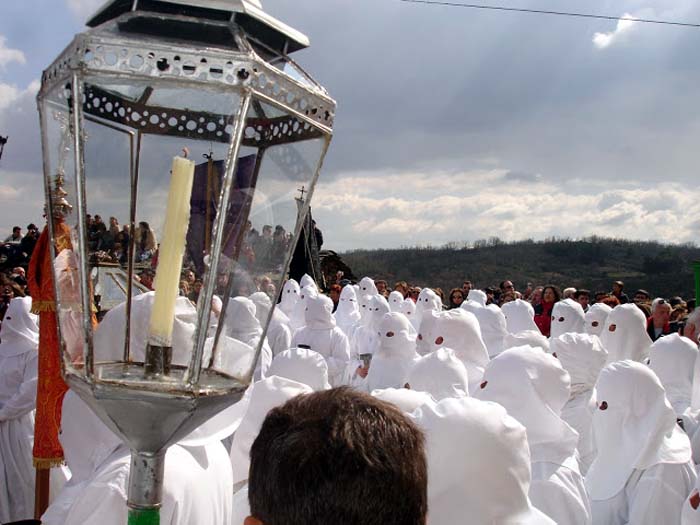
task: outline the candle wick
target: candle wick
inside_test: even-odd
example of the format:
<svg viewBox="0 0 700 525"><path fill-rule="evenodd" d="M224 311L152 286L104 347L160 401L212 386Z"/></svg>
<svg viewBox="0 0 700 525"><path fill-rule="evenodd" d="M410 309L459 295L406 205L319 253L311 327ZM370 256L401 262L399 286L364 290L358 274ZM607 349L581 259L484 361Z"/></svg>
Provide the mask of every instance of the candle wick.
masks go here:
<svg viewBox="0 0 700 525"><path fill-rule="evenodd" d="M183 156L184 158L188 158L189 154L189 149L186 147L185 146L182 150Z"/></svg>

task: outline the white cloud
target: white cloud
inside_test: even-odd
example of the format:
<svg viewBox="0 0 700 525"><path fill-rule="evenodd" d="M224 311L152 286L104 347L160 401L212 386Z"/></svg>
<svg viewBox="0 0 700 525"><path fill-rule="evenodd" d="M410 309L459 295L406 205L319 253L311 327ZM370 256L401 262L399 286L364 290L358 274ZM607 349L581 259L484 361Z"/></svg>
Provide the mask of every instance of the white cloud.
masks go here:
<svg viewBox="0 0 700 525"><path fill-rule="evenodd" d="M104 3L104 0L65 0L69 8L76 16L80 18L84 18L95 13L100 6Z"/></svg>
<svg viewBox="0 0 700 525"><path fill-rule="evenodd" d="M593 37L592 41L595 46L600 49L605 49L621 39L625 35L629 33L639 22L635 21L631 19L638 18L626 12L621 19L617 23L615 30L606 33L596 32Z"/></svg>
<svg viewBox="0 0 700 525"><path fill-rule="evenodd" d="M699 232L686 218L700 215L700 191L690 191L680 184L669 184L661 191L656 187L633 188L613 184L602 190L599 185L586 181L515 183L498 171L453 174L437 173L383 173L351 175L319 185L313 202L314 216L320 227L326 231L327 248L341 250L371 246L388 248L409 245L440 245L452 242L462 242L495 236L508 241L528 238L541 239L551 236L587 236L594 235L669 242L696 241ZM426 184L432 185L432 191L425 191Z"/></svg>
<svg viewBox="0 0 700 525"><path fill-rule="evenodd" d="M9 108L17 108L18 102L28 98L34 98L40 87L40 82L36 80L30 83L26 88L22 89L19 88L15 85L0 83L0 124L5 120L9 120L6 115L3 114L2 111Z"/></svg>
<svg viewBox="0 0 700 525"><path fill-rule="evenodd" d="M20 50L6 47L6 37L0 35L0 69L4 69L8 65L12 63L26 64L26 58L24 53Z"/></svg>

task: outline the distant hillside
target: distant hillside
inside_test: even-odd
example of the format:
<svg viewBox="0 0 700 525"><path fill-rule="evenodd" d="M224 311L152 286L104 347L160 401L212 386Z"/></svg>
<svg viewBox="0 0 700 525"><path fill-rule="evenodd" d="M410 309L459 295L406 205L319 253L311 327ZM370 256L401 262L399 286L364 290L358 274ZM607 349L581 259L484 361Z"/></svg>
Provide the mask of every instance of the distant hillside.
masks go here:
<svg viewBox="0 0 700 525"><path fill-rule="evenodd" d="M657 243L593 237L580 240L552 239L537 242L530 240L508 243L495 238L462 245L451 244L443 247L421 247L381 250L357 250L342 254L343 260L357 276L369 275L377 279L385 279L393 286L394 281L403 280L419 286L441 287L445 292L469 279L479 288L497 284L504 279L513 279L517 289L523 289L529 281L535 285L550 283L563 287L571 286L595 290L609 290L613 280L625 281L625 289L630 293L639 288L647 289L652 295L669 297L677 295L687 298L694 297L694 283L691 262L700 259L700 249L694 245L668 245Z"/></svg>

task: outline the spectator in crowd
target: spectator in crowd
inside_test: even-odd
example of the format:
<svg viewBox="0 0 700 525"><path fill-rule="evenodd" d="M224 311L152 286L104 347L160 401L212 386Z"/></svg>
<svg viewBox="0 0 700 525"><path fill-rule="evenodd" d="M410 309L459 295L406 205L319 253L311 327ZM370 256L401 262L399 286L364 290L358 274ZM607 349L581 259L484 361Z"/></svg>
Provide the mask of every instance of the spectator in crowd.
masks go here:
<svg viewBox="0 0 700 525"><path fill-rule="evenodd" d="M144 269L139 276L140 282L141 284L150 290L153 290L153 284L155 273L150 269Z"/></svg>
<svg viewBox="0 0 700 525"><path fill-rule="evenodd" d="M654 301L651 316L647 322L647 332L652 341L655 341L660 338L671 333L670 321L671 309L669 302L664 299L658 299Z"/></svg>
<svg viewBox="0 0 700 525"><path fill-rule="evenodd" d="M529 301L533 306L534 307L542 302L542 296L544 287L542 286L536 286L532 291L530 295Z"/></svg>
<svg viewBox="0 0 700 525"><path fill-rule="evenodd" d="M404 298L405 300L408 296L409 291L409 287L406 281L397 281L394 286L394 290L400 292Z"/></svg>
<svg viewBox="0 0 700 525"><path fill-rule="evenodd" d="M575 298L576 288L572 287L568 287L563 290L562 294L562 298L565 299L573 299Z"/></svg>
<svg viewBox="0 0 700 525"><path fill-rule="evenodd" d="M27 261L31 258L33 251L40 234L36 226L31 222L27 227L27 232L25 236L21 239L20 245L23 255Z"/></svg>
<svg viewBox="0 0 700 525"><path fill-rule="evenodd" d="M624 283L618 280L613 283L612 288L612 293L620 302L620 304L626 304L629 300L628 296L623 292L624 287Z"/></svg>
<svg viewBox="0 0 700 525"><path fill-rule="evenodd" d="M377 289L377 293L385 297L386 298L388 298L389 292L388 288L388 284L386 280L375 280L375 285Z"/></svg>
<svg viewBox="0 0 700 525"><path fill-rule="evenodd" d="M462 289L464 297L468 297L469 292L473 287L472 282L467 280L463 282Z"/></svg>
<svg viewBox="0 0 700 525"><path fill-rule="evenodd" d="M423 436L416 426L396 408L389 404L346 388L340 388L296 397L269 412L250 451L249 499L251 515L244 521L245 525L307 525L314 524L355 525L359 523L370 525L425 525L427 509L427 470ZM304 498L298 497L303 486Z"/></svg>
<svg viewBox="0 0 700 525"><path fill-rule="evenodd" d="M589 309L590 297L590 291L586 289L579 289L574 293L574 298L581 306L586 313Z"/></svg>
<svg viewBox="0 0 700 525"><path fill-rule="evenodd" d="M641 303L649 303L651 299L651 296L648 291L647 291L643 289L639 289L634 293L633 297L633 301L638 304Z"/></svg>
<svg viewBox="0 0 700 525"><path fill-rule="evenodd" d="M619 300L616 296L610 294L606 294L606 295L600 302L609 306L609 307L614 308L617 306L621 304Z"/></svg>
<svg viewBox="0 0 700 525"><path fill-rule="evenodd" d="M14 226L11 234L5 239L4 243L9 244L13 244L20 245L22 238L21 231L21 227L17 226Z"/></svg>
<svg viewBox="0 0 700 525"><path fill-rule="evenodd" d="M462 288L453 288L450 293L449 297L449 301L448 308L451 309L460 308L465 299L464 293Z"/></svg>
<svg viewBox="0 0 700 525"><path fill-rule="evenodd" d="M157 244L155 234L146 221L141 221L135 231L136 260L142 262L151 259L155 253L157 248Z"/></svg>
<svg viewBox="0 0 700 525"><path fill-rule="evenodd" d="M340 300L340 296L342 292L342 287L337 284L332 284L329 290L329 296L333 303L333 314L336 311Z"/></svg>
<svg viewBox="0 0 700 525"><path fill-rule="evenodd" d="M608 292L604 291L597 291L595 294L595 303L600 303L604 301L610 294Z"/></svg>
<svg viewBox="0 0 700 525"><path fill-rule="evenodd" d="M541 303L534 305L535 313L534 320L540 331L544 336L549 337L551 329L552 313L553 308L556 303L561 300L561 293L557 287L553 285L548 285L543 288L542 299Z"/></svg>

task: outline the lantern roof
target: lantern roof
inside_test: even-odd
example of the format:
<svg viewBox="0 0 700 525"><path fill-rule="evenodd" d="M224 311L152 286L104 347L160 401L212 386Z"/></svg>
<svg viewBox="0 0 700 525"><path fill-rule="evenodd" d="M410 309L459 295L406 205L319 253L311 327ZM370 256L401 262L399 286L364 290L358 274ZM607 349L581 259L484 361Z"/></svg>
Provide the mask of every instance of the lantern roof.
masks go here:
<svg viewBox="0 0 700 525"><path fill-rule="evenodd" d="M288 54L308 47L310 42L307 36L265 12L259 0L108 0L87 22L88 27L96 27L130 12L153 16L173 15L190 17L219 22L227 22L240 27L247 34L279 53Z"/></svg>

